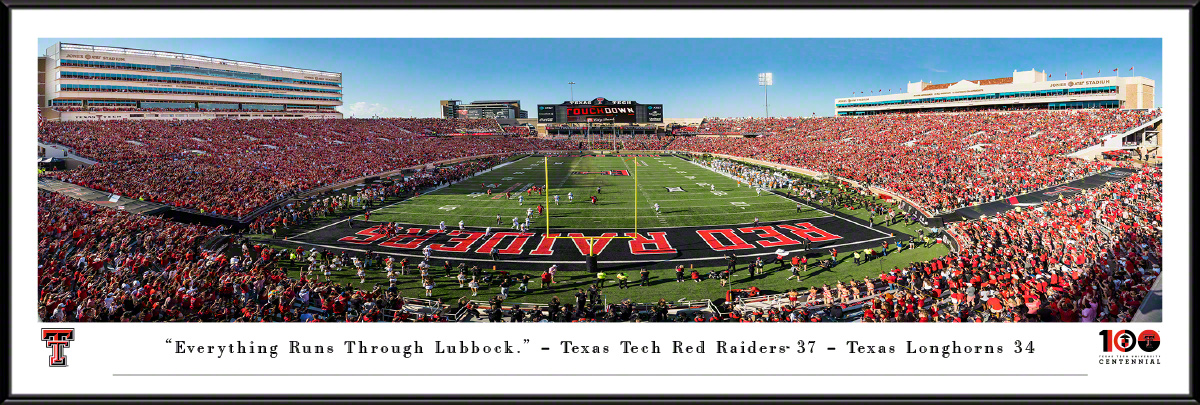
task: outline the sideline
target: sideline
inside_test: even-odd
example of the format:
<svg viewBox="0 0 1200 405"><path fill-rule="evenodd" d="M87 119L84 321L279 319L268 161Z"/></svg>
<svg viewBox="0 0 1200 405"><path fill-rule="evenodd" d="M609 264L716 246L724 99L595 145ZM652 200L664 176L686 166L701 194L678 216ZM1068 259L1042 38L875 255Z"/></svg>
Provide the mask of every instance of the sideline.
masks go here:
<svg viewBox="0 0 1200 405"><path fill-rule="evenodd" d="M430 259L480 262L501 263L561 264L585 264L585 261L537 260L517 260L503 259L496 261L486 258L452 257L431 255ZM726 256L715 256L711 257L684 258L655 260L605 260L599 262L602 264L622 264L713 261L724 260ZM817 247L810 249L798 249L784 250L789 254L811 251L819 251L846 246L870 243L892 238L890 235L878 238ZM315 246L335 250L345 250L365 253L366 249L360 249L343 246L330 245L285 239L286 242ZM382 251L372 251L377 254L424 259L424 254L412 254ZM776 252L758 253L739 255L739 258L777 255ZM670 269L658 269L665 271Z"/></svg>
<svg viewBox="0 0 1200 405"><path fill-rule="evenodd" d="M446 188L456 184L452 182L430 189L425 189L426 193L419 193L386 206L381 207L374 209L377 210L388 208L420 196ZM289 241L293 238L301 237L310 233L325 229L330 227L347 221L346 219L342 219L318 228L295 235L283 238L284 241ZM529 157L524 157L515 161L507 162L484 170L461 181L464 182L468 179L475 177L496 168L521 161ZM380 221L374 221L358 220L365 222L382 222Z"/></svg>

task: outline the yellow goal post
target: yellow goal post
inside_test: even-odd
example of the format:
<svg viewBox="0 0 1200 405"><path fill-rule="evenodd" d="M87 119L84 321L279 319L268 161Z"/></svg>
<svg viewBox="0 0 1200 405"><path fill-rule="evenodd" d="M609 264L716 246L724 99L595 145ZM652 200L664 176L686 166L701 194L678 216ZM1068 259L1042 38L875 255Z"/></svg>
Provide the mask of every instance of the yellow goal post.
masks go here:
<svg viewBox="0 0 1200 405"><path fill-rule="evenodd" d="M633 239L633 236L552 236L550 225L550 193L548 175L549 170L548 155L546 155L543 162L544 170L544 179L545 215L546 229L545 238L550 239L588 239L589 254L594 247L595 242L602 239ZM637 209L638 205L639 186L638 179L638 165L636 154L632 159L634 162L634 224L633 234L638 232L638 213Z"/></svg>

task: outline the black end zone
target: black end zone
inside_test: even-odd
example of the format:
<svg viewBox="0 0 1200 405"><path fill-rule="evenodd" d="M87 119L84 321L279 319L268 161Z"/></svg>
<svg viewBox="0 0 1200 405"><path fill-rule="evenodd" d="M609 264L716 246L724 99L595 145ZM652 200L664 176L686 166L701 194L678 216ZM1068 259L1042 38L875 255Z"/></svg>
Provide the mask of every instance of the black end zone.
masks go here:
<svg viewBox="0 0 1200 405"><path fill-rule="evenodd" d="M560 269L582 271L636 269L672 269L679 265L701 267L725 265L727 255L736 255L740 262L762 257L765 263L776 263L778 250L784 250L787 260L798 254L817 256L825 254L832 248L845 252L879 246L885 241L891 242L912 236L883 226L870 227L856 218L833 215L827 217L747 224L641 229L636 234L629 230L557 230L552 234L562 236L633 237L621 239L599 239L594 243L596 267L590 266L587 239L546 238L543 232L518 233L514 230L499 229L486 236L482 228L448 229L443 232L437 226L401 224L390 230L381 228L381 224L358 220L349 228L344 221L281 241L285 244L357 252L370 251L418 262L424 258L423 249L430 247L432 261L465 261L469 264L521 266L536 269L558 264ZM497 250L495 261L489 252Z"/></svg>

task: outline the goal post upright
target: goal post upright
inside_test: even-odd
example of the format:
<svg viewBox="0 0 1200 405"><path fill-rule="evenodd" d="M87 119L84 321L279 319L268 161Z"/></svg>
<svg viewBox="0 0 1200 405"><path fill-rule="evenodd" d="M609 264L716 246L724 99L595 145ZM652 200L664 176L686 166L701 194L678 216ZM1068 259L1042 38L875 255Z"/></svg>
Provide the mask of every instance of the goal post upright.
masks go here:
<svg viewBox="0 0 1200 405"><path fill-rule="evenodd" d="M601 240L626 239L635 239L633 235L623 236L580 236L556 235L551 233L550 219L549 186L549 169L548 154L544 158L544 183L545 211L546 231L542 238L549 239L583 239L587 244L587 250L586 255L588 259L589 269L599 270L596 261L597 253L595 249L595 244ZM635 178L634 203L635 210L634 215L634 228L633 233L637 234L637 209L638 201L637 196L639 187L636 164L637 165L636 157L634 157L635 161L634 178Z"/></svg>
<svg viewBox="0 0 1200 405"><path fill-rule="evenodd" d="M548 188L548 153L544 157L544 167L545 181L543 185L545 189L544 188L543 192L545 199L545 209L546 231L546 235L549 235L550 229L550 208L549 199L550 191Z"/></svg>

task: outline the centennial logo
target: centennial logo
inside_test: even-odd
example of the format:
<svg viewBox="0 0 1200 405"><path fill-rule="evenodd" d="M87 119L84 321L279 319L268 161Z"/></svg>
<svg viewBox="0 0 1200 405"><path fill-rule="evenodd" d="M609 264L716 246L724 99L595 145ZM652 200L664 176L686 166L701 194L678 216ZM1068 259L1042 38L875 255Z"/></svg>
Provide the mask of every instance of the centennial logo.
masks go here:
<svg viewBox="0 0 1200 405"><path fill-rule="evenodd" d="M1155 330L1145 330L1137 334L1130 330L1102 330L1099 334L1102 338L1102 351L1106 353L1131 353L1138 349L1142 352L1149 353L1156 351L1161 344L1161 337ZM1113 355L1100 355L1099 364L1122 364L1126 365L1161 364L1161 359L1159 355L1134 354L1115 354Z"/></svg>
<svg viewBox="0 0 1200 405"><path fill-rule="evenodd" d="M46 346L51 349L51 354L49 358L49 367L67 367L66 355L62 352L64 348L70 347L70 342L74 340L74 328L67 328L65 329L41 329L41 340L46 342Z"/></svg>
<svg viewBox="0 0 1200 405"><path fill-rule="evenodd" d="M1073 86L1075 83L1072 81L1070 81L1066 84L1069 86Z"/></svg>

